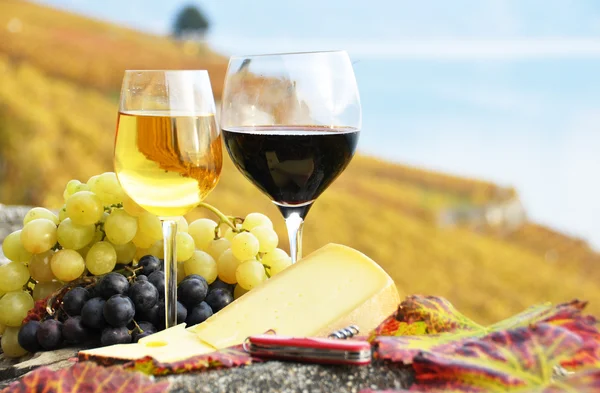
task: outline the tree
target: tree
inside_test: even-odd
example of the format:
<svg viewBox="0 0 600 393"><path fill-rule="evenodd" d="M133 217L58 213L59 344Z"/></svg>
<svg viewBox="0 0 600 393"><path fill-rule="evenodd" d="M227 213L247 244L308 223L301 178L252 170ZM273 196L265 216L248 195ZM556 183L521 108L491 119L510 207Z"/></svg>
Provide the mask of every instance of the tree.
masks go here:
<svg viewBox="0 0 600 393"><path fill-rule="evenodd" d="M208 20L202 12L194 5L188 5L179 12L175 20L173 28L173 35L179 39L193 37L198 38L202 38L208 29L210 24Z"/></svg>

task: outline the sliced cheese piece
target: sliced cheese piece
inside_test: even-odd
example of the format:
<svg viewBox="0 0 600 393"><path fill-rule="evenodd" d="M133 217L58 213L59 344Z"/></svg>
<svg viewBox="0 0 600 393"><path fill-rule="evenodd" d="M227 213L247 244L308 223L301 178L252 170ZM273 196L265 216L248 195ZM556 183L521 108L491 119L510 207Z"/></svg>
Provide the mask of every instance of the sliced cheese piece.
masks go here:
<svg viewBox="0 0 600 393"><path fill-rule="evenodd" d="M293 336L327 337L332 331L354 324L358 326L362 334L366 334L396 310L400 301L396 286L393 281L380 266L359 251L338 244L329 244L314 252L232 303L204 322L188 329L196 334L205 342L217 348L223 348L242 343L249 335L260 334L272 329L278 334Z"/></svg>
<svg viewBox="0 0 600 393"><path fill-rule="evenodd" d="M104 362L108 359L115 361L126 361L138 359L150 356L161 362L172 362L215 351L215 348L205 343L195 334L185 329L185 324L181 324L174 327L146 337L138 343L130 344L121 344L78 352L80 360L92 360Z"/></svg>

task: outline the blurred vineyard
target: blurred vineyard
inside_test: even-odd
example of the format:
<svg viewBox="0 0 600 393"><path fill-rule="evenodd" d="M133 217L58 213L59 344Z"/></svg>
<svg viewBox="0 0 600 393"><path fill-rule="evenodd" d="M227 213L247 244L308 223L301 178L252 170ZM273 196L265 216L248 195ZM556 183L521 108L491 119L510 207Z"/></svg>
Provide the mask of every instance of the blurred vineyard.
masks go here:
<svg viewBox="0 0 600 393"><path fill-rule="evenodd" d="M590 300L592 311L600 314L600 293L597 289L600 257L583 242L527 221L520 206L516 192L490 183L430 172L358 155L346 171L311 209L305 228L305 254L331 241L349 245L369 255L391 274L403 294L420 293L445 296L468 315L484 322L492 322L533 304L545 301L559 302L577 298ZM20 1L5 0L0 3L0 203L38 205L54 208L61 207L63 186L71 178L86 180L94 174L112 169L112 150L120 79L125 68L209 68L215 93L219 97L226 60L204 47L191 48L164 38L151 36ZM219 186L206 200L227 213L242 216L251 211L265 212L272 217L285 247L283 222L277 209L233 168L227 157ZM194 211L189 218L210 214L203 211Z"/></svg>

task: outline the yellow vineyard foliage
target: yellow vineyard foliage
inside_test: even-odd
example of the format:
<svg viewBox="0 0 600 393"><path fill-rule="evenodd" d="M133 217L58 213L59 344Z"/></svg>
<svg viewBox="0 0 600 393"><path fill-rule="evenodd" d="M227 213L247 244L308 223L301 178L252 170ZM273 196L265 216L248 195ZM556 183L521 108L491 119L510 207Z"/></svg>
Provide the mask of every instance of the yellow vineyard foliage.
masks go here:
<svg viewBox="0 0 600 393"><path fill-rule="evenodd" d="M597 289L600 259L585 243L526 221L510 226L486 219L486 207L518 204L517 192L485 182L435 173L358 155L349 167L315 204L308 216L304 232L304 252L309 252L329 242L346 244L367 254L388 271L403 294L419 293L444 296L468 315L484 322L496 321L535 303L546 301L559 302L577 298L591 300L591 312L600 312L600 293ZM63 205L62 193L69 178L85 181L92 175L111 170L117 105L116 80L120 80L122 63L117 60L96 59L103 64L96 70L106 82L93 81L85 75L92 53L86 48L68 45L68 52L47 61L49 46L60 52L66 47L38 37L41 45L6 43L4 30L0 34L0 203L38 205L56 209ZM276 207L238 172L227 157L219 185L206 200L228 214L242 216L252 211L264 212L273 219L283 247L288 247L283 222ZM139 52L162 46L164 63L176 64L188 55L179 53L181 49L164 38L155 38L100 23L97 31L111 30L111 40L136 43ZM47 20L56 29L89 29L89 20L63 13L58 14L70 23L64 26L57 18ZM6 0L0 4L0 27L4 22L6 5L29 7L28 18L35 18L33 4ZM210 212L197 209L187 217L212 216ZM442 225L439 217L455 217ZM55 63L56 58L65 60L64 64ZM221 73L226 64L221 61Z"/></svg>

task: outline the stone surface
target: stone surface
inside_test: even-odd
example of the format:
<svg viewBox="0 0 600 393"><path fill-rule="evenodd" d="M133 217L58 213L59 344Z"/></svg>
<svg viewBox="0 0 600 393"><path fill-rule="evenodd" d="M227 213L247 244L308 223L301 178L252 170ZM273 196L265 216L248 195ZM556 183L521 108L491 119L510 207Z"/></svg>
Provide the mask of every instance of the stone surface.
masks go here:
<svg viewBox="0 0 600 393"><path fill-rule="evenodd" d="M341 393L354 393L366 388L377 389L391 389L408 388L412 382L412 372L407 368L392 364L375 363L368 366L329 366L271 361L265 363L230 369L218 370L195 374L173 376L168 378L172 381L171 392L176 393L200 392L223 393L229 392L246 393L326 393L332 392Z"/></svg>

